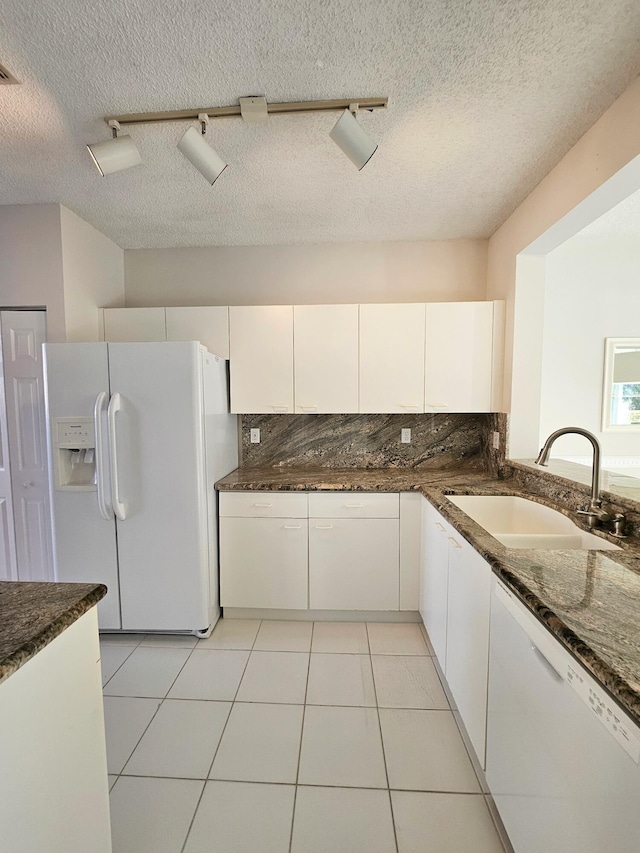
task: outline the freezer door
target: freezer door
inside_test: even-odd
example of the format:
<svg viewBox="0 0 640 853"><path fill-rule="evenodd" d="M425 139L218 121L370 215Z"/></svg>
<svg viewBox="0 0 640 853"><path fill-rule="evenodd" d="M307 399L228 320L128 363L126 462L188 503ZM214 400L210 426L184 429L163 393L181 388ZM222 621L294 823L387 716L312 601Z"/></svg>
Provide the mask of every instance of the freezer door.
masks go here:
<svg viewBox="0 0 640 853"><path fill-rule="evenodd" d="M117 629L121 627L119 599L119 586L115 520L101 516L97 489L89 491L70 491L57 488L55 472L57 448L52 446L55 418L93 418L96 399L101 392L107 392L109 387L107 345L103 343L54 343L44 345L44 359L50 480L54 549L54 568L56 580L63 582L99 582L107 585L108 593L98 605L99 624L101 629ZM104 495L108 505L108 484L107 480Z"/></svg>
<svg viewBox="0 0 640 853"><path fill-rule="evenodd" d="M117 496L120 507L117 528L121 595L123 630L190 631L207 629L209 622L208 548L204 467L202 385L198 344L194 342L108 343L111 393L120 395L117 406L112 407L112 441L117 457Z"/></svg>

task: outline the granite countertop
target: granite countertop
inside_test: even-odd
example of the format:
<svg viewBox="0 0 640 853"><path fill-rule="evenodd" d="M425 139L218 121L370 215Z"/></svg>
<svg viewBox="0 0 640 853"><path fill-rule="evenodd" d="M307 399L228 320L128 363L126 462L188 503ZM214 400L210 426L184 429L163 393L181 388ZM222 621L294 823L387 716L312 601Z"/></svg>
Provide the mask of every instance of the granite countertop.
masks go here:
<svg viewBox="0 0 640 853"><path fill-rule="evenodd" d="M501 480L487 474L454 469L434 471L414 469L371 469L239 468L216 484L219 490L344 491L417 491L426 497L459 532L489 563L497 575L596 679L640 726L640 543L636 537L619 542L610 536L603 537L622 546L621 551L543 550L508 549L447 499L447 494L513 495L532 499L562 512L583 529L587 529L581 519L565 507L554 505L551 489L549 499L529 494L509 479Z"/></svg>
<svg viewBox="0 0 640 853"><path fill-rule="evenodd" d="M4 681L100 600L107 592L106 586L99 584L62 583L10 582L0 582L0 682Z"/></svg>

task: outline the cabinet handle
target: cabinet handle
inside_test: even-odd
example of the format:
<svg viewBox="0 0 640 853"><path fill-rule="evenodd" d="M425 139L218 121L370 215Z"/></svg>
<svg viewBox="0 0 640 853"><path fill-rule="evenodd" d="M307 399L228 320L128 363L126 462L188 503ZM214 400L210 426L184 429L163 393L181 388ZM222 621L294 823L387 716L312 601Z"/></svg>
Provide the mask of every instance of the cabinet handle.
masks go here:
<svg viewBox="0 0 640 853"><path fill-rule="evenodd" d="M442 532L446 531L445 530L444 526L440 523L438 522L434 522L434 525L438 531Z"/></svg>
<svg viewBox="0 0 640 853"><path fill-rule="evenodd" d="M333 525L315 525L315 529L320 530L326 530L333 529Z"/></svg>
<svg viewBox="0 0 640 853"><path fill-rule="evenodd" d="M289 530L296 530L301 529L301 525L284 525L284 529Z"/></svg>
<svg viewBox="0 0 640 853"><path fill-rule="evenodd" d="M429 408L440 409L446 409L448 406L448 404L442 404L428 403L426 404Z"/></svg>
<svg viewBox="0 0 640 853"><path fill-rule="evenodd" d="M460 549L462 547L452 536L446 537L453 547Z"/></svg>
<svg viewBox="0 0 640 853"><path fill-rule="evenodd" d="M253 506L257 508L271 508L273 505L270 503L254 503Z"/></svg>
<svg viewBox="0 0 640 853"><path fill-rule="evenodd" d="M303 412L308 412L317 411L318 407L319 406L300 406Z"/></svg>
<svg viewBox="0 0 640 853"><path fill-rule="evenodd" d="M357 504L346 504L345 503L344 508L350 509L363 508L364 505L360 503Z"/></svg>
<svg viewBox="0 0 640 853"><path fill-rule="evenodd" d="M409 411L418 412L420 407L414 404L398 404L400 408L401 408L405 409Z"/></svg>
<svg viewBox="0 0 640 853"><path fill-rule="evenodd" d="M275 413L287 413L289 407L287 406L274 406L272 407Z"/></svg>

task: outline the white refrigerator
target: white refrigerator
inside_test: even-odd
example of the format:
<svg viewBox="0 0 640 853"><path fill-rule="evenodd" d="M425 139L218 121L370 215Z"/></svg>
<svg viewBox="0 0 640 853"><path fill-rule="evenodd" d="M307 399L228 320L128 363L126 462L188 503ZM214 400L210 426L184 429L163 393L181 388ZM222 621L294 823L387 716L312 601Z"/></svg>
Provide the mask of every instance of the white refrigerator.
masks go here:
<svg viewBox="0 0 640 853"><path fill-rule="evenodd" d="M66 343L44 345L44 358L55 576L58 581L101 582L108 586L108 595L98 604L100 629L106 630L208 633L219 617L217 511L214 483L238 465L237 421L229 412L226 362L194 342L160 342L156 343Z"/></svg>

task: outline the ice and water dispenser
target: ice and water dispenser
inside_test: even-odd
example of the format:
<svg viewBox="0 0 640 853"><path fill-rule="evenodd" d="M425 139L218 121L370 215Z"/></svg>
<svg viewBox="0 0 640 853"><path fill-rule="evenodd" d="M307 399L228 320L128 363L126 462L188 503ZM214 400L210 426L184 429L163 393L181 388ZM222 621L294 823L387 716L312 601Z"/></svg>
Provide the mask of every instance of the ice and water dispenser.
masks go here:
<svg viewBox="0 0 640 853"><path fill-rule="evenodd" d="M96 469L95 430L93 418L67 418L54 418L52 440L55 456L55 487L60 490L77 491L92 491L96 489Z"/></svg>

